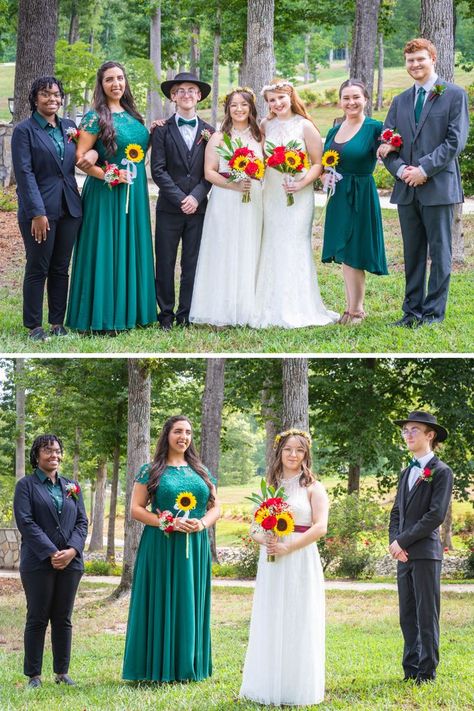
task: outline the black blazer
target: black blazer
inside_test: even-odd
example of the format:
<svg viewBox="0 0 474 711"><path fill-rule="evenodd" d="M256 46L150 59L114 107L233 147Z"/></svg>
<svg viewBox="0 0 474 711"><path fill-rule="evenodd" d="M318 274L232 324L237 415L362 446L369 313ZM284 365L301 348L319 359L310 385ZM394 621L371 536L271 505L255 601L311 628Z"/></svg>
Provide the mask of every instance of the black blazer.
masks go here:
<svg viewBox="0 0 474 711"><path fill-rule="evenodd" d="M57 551L72 547L77 550L77 554L67 568L84 571L84 566L82 554L87 534L88 522L81 492L77 500L66 494L65 485L70 481L59 474L59 480L63 492L64 502L61 515L58 514L52 499L45 484L44 485L35 474L24 477L17 482L14 497L14 511L16 522L22 538L20 565L20 572L27 572L51 567L50 556Z"/></svg>
<svg viewBox="0 0 474 711"><path fill-rule="evenodd" d="M37 216L45 215L50 219L57 219L61 216L63 194L71 217L81 217L82 211L81 200L75 177L76 146L73 141L69 142L65 132L67 128L76 126L70 119L61 119L64 139L64 158L61 163L52 140L35 119L32 117L17 124L13 132L11 144L13 166L17 184L17 192L19 205L18 214L18 221L28 221Z"/></svg>
<svg viewBox="0 0 474 711"><path fill-rule="evenodd" d="M407 484L410 469L406 468L402 471L394 504L390 515L389 532L390 544L396 539L400 546L408 552L409 560L418 559L430 559L441 560L443 556L443 551L440 538L439 527L444 521L451 497L453 484L453 474L451 469L434 455L426 466L432 470L431 480L418 481L409 492Z"/></svg>
<svg viewBox="0 0 474 711"><path fill-rule="evenodd" d="M198 117L198 126L194 143L190 151L177 127L175 114L168 119L162 127L156 127L153 132L151 142L151 173L154 181L159 187L159 194L157 204L157 210L167 212L184 214L181 210L181 202L186 196L191 195L199 202L197 213L204 213L207 206L206 197L212 185L204 179L204 156L207 143L202 137L201 130L206 129L213 133L215 129Z"/></svg>

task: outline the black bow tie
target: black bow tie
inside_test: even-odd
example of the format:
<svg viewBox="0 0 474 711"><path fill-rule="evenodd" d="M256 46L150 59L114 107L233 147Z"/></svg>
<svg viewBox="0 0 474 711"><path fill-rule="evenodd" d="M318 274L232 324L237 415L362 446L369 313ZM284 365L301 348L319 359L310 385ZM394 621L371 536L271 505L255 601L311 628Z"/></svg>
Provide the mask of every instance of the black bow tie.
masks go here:
<svg viewBox="0 0 474 711"><path fill-rule="evenodd" d="M184 125L188 125L194 128L195 127L197 123L197 119L195 118L188 120L181 117L178 117L178 127L180 127Z"/></svg>

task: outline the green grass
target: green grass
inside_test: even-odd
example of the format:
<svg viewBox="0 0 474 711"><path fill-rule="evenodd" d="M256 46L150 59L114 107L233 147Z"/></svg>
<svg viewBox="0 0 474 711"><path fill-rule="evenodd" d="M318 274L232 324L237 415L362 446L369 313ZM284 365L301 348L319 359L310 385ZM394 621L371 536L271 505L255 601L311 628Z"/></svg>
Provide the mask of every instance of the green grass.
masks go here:
<svg viewBox="0 0 474 711"><path fill-rule="evenodd" d="M22 308L21 287L23 267L23 250L19 236L15 260L0 276L0 350L5 353L127 353L281 353L420 353L471 352L474 339L474 320L468 315L474 312L474 291L473 248L471 242L466 241L466 265L456 269L452 277L447 317L444 323L414 331L408 329L394 328L389 324L400 317L404 290L403 264L400 231L396 210L383 210L385 237L390 274L386 278L367 274L366 309L369 317L359 326L342 327L337 325L299 329L270 328L257 330L248 328L227 328L219 330L206 326L195 326L188 329L175 328L170 332L161 332L157 325L122 333L116 337L84 336L72 333L67 336L36 344L29 342L22 324ZM322 265L320 261L322 232L321 226L314 225L314 254L322 297L327 307L340 312L344 304L344 289L340 266L334 264ZM468 215L463 218L465 235L472 234L474 230L474 215Z"/></svg>
<svg viewBox="0 0 474 711"><path fill-rule="evenodd" d="M83 580L79 591L74 619L73 651L70 672L79 684L74 688L57 687L52 680L50 644L48 635L44 662L43 687L37 691L25 691L22 670L22 636L24 617L24 599L21 591L0 598L0 629L4 630L0 654L0 708L4 711L48 711L59 708L63 711L141 711L146 709L200 711L207 709L222 711L259 709L259 705L237 699L247 639L253 591L239 587L213 590L213 677L200 683L136 686L122 681L120 677L128 606L127 600L111 603L104 601L110 589ZM329 591L327 595L326 698L322 705L304 708L324 711L328 709L430 711L436 707L456 711L473 708L474 691L469 652L474 632L472 598L469 594L443 593L441 627L441 662L436 684L418 688L401 682L402 638L399 630L396 592L385 591L357 593Z"/></svg>
<svg viewBox="0 0 474 711"><path fill-rule="evenodd" d="M0 64L0 120L7 121L11 121L11 115L8 106L8 98L13 96L15 67L14 64Z"/></svg>

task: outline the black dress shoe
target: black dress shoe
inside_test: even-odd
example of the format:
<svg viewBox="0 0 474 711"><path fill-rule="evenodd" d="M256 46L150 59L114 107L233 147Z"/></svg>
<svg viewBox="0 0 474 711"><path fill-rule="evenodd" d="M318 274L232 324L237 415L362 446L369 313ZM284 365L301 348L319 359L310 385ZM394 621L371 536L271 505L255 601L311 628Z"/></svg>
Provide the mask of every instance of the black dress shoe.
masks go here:
<svg viewBox="0 0 474 711"><path fill-rule="evenodd" d="M30 330L28 336L29 339L35 341L47 341L48 337L44 330L44 329L40 326Z"/></svg>
<svg viewBox="0 0 474 711"><path fill-rule="evenodd" d="M411 328L417 328L421 323L421 319L420 319L414 315L405 315L404 317L397 321L390 324L393 326Z"/></svg>
<svg viewBox="0 0 474 711"><path fill-rule="evenodd" d="M435 679L433 677L429 677L418 675L415 681L416 686L417 685L422 685L426 683L430 683L434 682Z"/></svg>
<svg viewBox="0 0 474 711"><path fill-rule="evenodd" d="M439 318L432 316L424 316L421 321L421 325L432 325L441 323L444 319L445 318Z"/></svg>
<svg viewBox="0 0 474 711"><path fill-rule="evenodd" d="M51 328L50 332L52 336L64 336L68 334L68 332L64 326L62 325L56 325Z"/></svg>
<svg viewBox="0 0 474 711"><path fill-rule="evenodd" d="M162 321L164 322L160 322L160 329L166 331L170 331L172 328L172 322L168 321Z"/></svg>
<svg viewBox="0 0 474 711"><path fill-rule="evenodd" d="M68 674L57 674L55 680L57 684L63 683L67 685L74 686L77 684L72 680Z"/></svg>
<svg viewBox="0 0 474 711"><path fill-rule="evenodd" d="M27 684L27 688L37 688L41 687L42 684L41 679L39 676L35 676L30 678L28 683Z"/></svg>
<svg viewBox="0 0 474 711"><path fill-rule="evenodd" d="M417 677L416 675L405 675L403 679L403 682L414 681L418 678Z"/></svg>

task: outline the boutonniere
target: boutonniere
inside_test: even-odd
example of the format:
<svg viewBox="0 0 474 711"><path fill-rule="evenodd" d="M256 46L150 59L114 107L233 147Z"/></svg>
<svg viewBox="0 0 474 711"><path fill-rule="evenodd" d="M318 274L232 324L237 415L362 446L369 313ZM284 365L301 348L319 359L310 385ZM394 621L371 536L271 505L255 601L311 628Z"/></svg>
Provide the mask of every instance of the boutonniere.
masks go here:
<svg viewBox="0 0 474 711"><path fill-rule="evenodd" d="M431 483L433 476L433 470L427 467L425 467L422 471L417 480L417 483L424 481Z"/></svg>
<svg viewBox="0 0 474 711"><path fill-rule="evenodd" d="M68 143L73 142L77 144L80 135L80 131L78 128L74 127L70 127L66 129L66 134L68 138Z"/></svg>
<svg viewBox="0 0 474 711"><path fill-rule="evenodd" d="M209 129L203 128L205 129L202 129L200 134L200 138L197 144L198 146L203 140L207 143L210 139L212 135L211 131Z"/></svg>
<svg viewBox="0 0 474 711"><path fill-rule="evenodd" d="M382 133L380 137L380 141L387 144L391 145L397 148L401 147L403 144L403 140L401 135L395 130L390 129L386 129Z"/></svg>
<svg viewBox="0 0 474 711"><path fill-rule="evenodd" d="M447 86L442 84L435 84L432 89L429 96L429 100L431 101L435 98L443 95L447 88Z"/></svg>
<svg viewBox="0 0 474 711"><path fill-rule="evenodd" d="M77 500L81 491L79 484L76 482L70 482L65 485L66 494L67 498L73 497L76 501Z"/></svg>

